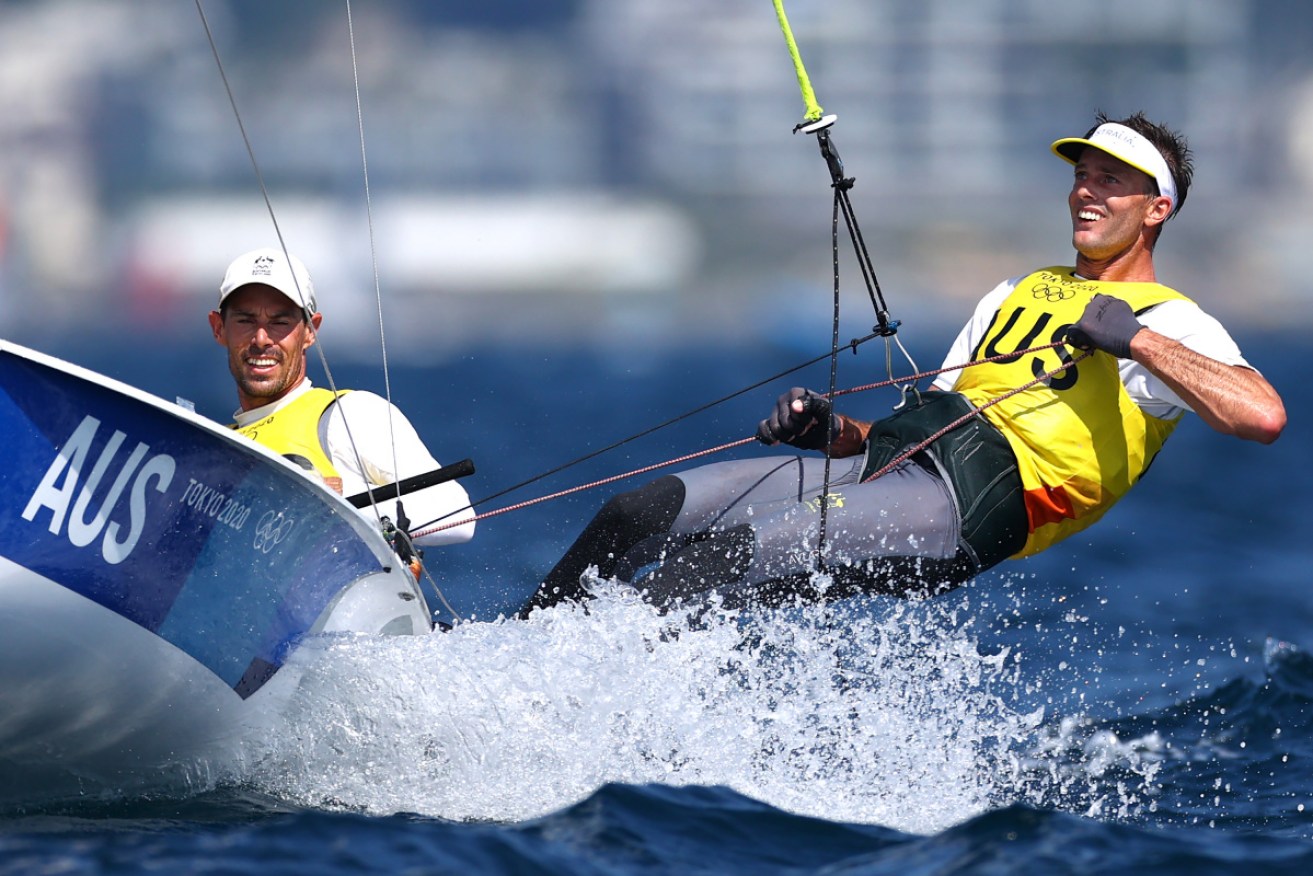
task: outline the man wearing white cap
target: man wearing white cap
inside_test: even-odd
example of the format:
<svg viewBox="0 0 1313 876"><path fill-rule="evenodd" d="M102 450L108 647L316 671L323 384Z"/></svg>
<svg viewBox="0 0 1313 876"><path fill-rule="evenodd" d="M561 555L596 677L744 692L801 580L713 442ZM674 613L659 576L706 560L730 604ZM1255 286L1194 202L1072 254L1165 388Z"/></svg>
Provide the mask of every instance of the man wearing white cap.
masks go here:
<svg viewBox="0 0 1313 876"><path fill-rule="evenodd" d="M215 340L227 349L229 369L235 381L240 407L235 413L233 428L320 476L328 486L348 496L434 470L439 466L401 411L377 394L363 391L331 391L314 387L306 372L306 351L314 344L323 316L318 310L312 280L304 265L295 257L277 248L260 248L237 257L228 268L221 285L217 309L208 315ZM468 495L458 483L452 481L413 492L403 499L407 516L416 522L436 520L469 506ZM468 541L476 525L471 522L420 538L419 544L434 545Z"/></svg>
<svg viewBox="0 0 1313 876"><path fill-rule="evenodd" d="M1116 122L1102 115L1084 137L1057 140L1051 149L1075 168L1068 198L1076 265L1047 267L1004 282L984 297L946 356L943 368L974 363L939 375L932 390L890 417L870 423L833 412L827 398L798 387L784 394L757 432L763 442L831 452L826 544L827 599L860 592L930 595L950 589L1004 559L1035 554L1094 523L1138 481L1186 411L1193 411L1218 432L1270 444L1287 422L1283 404L1272 386L1247 363L1226 330L1187 297L1157 282L1152 254L1166 222L1184 204L1194 169L1185 139L1138 114ZM820 597L810 579L820 528L815 524L825 477L824 459L797 457L723 462L661 479L608 501L521 611L587 597L585 570L632 582L660 605L715 588L728 606ZM875 478L892 460L919 446L920 452ZM1020 355L1053 341L1065 344Z"/></svg>

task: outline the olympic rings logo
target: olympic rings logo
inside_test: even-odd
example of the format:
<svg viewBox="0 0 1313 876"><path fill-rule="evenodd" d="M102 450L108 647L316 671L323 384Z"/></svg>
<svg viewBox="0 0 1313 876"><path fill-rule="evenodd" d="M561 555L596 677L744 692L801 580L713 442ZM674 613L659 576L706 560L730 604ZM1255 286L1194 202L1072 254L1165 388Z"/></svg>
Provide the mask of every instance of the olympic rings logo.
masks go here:
<svg viewBox="0 0 1313 876"><path fill-rule="evenodd" d="M1037 282L1031 288L1032 296L1036 299L1043 299L1052 303L1073 298L1076 294L1076 288L1064 285L1056 285L1044 282Z"/></svg>
<svg viewBox="0 0 1313 876"><path fill-rule="evenodd" d="M296 521L291 518L285 518L282 511L267 511L260 519L254 530L253 548L265 554L269 553L277 544L281 542L294 526Z"/></svg>

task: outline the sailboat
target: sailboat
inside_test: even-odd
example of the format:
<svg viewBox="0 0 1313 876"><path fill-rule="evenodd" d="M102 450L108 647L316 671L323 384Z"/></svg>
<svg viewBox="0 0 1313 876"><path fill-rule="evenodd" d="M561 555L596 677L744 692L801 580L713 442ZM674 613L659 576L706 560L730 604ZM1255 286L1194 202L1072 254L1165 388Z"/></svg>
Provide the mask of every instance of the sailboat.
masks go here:
<svg viewBox="0 0 1313 876"><path fill-rule="evenodd" d="M115 795L201 780L212 765L240 756L242 742L282 708L298 682L287 658L308 635L323 634L416 635L431 631L432 614L414 575L373 520L290 462L192 411L63 360L0 340L0 425L6 464L0 468L0 808L51 800Z"/></svg>

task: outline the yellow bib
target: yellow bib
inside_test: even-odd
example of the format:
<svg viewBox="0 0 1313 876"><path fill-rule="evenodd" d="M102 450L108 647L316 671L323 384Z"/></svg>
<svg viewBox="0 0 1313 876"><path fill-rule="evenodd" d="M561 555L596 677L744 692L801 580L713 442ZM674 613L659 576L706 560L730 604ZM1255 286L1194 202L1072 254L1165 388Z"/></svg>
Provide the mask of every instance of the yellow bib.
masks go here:
<svg viewBox="0 0 1313 876"><path fill-rule="evenodd" d="M1003 432L1016 455L1023 484L1030 536L1016 558L1034 554L1095 522L1138 481L1177 424L1147 415L1128 395L1119 377L1117 358L1100 351L1050 378L985 410L984 415ZM1162 284L1089 281L1076 276L1070 267L1048 267L1025 277L999 307L971 357L975 362L1063 339L1068 327L1078 321L1090 299L1099 292L1125 300L1136 313L1167 300L1190 300ZM1073 358L1070 348L1063 347L967 367L961 372L954 387L979 407Z"/></svg>
<svg viewBox="0 0 1313 876"><path fill-rule="evenodd" d="M252 439L281 455L302 457L310 461L323 478L335 478L339 475L321 444L318 432L319 420L328 407L346 390L336 394L329 390L316 387L310 389L285 406L266 417L243 427L231 426L235 431Z"/></svg>

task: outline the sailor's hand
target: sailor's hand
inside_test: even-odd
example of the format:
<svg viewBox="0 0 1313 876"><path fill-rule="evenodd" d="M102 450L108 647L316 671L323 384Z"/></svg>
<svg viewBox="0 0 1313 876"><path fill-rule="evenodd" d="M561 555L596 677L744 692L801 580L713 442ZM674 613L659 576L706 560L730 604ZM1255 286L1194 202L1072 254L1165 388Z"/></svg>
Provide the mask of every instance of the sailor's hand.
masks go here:
<svg viewBox="0 0 1313 876"><path fill-rule="evenodd" d="M836 437L840 431L838 420L828 399L801 387L795 387L778 397L773 414L758 425L757 439L768 445L784 443L803 449L824 449L827 438L827 424L832 423L830 429Z"/></svg>
<svg viewBox="0 0 1313 876"><path fill-rule="evenodd" d="M1074 346L1083 350L1098 349L1124 359L1131 358L1131 340L1144 327L1137 319L1129 304L1121 299L1103 294L1096 294L1087 306L1078 322L1067 330L1067 340Z"/></svg>

